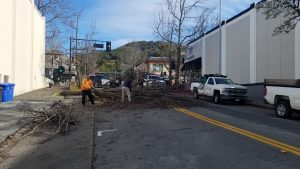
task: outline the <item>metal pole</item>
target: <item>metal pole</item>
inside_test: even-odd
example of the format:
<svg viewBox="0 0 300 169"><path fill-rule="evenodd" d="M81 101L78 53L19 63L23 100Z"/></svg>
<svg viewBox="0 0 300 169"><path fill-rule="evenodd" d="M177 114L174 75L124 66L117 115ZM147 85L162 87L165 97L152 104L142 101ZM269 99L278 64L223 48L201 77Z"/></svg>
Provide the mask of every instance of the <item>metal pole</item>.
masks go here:
<svg viewBox="0 0 300 169"><path fill-rule="evenodd" d="M52 55L51 53L52 57L52 61L51 74L51 78L53 81L54 78L54 74L53 76L54 72L53 74L54 70L54 62L53 49L52 51Z"/></svg>
<svg viewBox="0 0 300 169"><path fill-rule="evenodd" d="M69 61L69 87L71 90L71 69L72 55L72 38L70 35L70 47L69 56L70 54Z"/></svg>
<svg viewBox="0 0 300 169"><path fill-rule="evenodd" d="M77 20L76 33L76 45L75 54L77 54L78 42L78 23L79 15L77 15Z"/></svg>
<svg viewBox="0 0 300 169"><path fill-rule="evenodd" d="M219 36L220 41L219 48L219 71L221 75L222 73L222 0L219 0L219 20L220 20L219 24L219 28L220 34L219 32L220 38Z"/></svg>

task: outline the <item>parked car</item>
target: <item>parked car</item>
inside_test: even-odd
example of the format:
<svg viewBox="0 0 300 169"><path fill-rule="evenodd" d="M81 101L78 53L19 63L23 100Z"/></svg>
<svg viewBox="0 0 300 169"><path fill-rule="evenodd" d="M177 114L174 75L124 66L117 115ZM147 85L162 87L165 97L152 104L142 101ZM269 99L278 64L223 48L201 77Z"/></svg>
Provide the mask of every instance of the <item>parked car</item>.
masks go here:
<svg viewBox="0 0 300 169"><path fill-rule="evenodd" d="M90 76L90 77L93 82L95 87L100 88L104 86L110 86L110 81L106 76L100 75L92 75L94 76Z"/></svg>
<svg viewBox="0 0 300 169"><path fill-rule="evenodd" d="M110 87L116 87L120 86L122 81L119 79L115 79L117 80L111 80L110 83Z"/></svg>
<svg viewBox="0 0 300 169"><path fill-rule="evenodd" d="M218 104L222 102L224 100L229 100L238 102L241 104L245 103L248 97L248 91L246 87L239 85L235 84L230 78L229 80L226 76L218 75L204 75L200 80L199 82L193 82L191 85L191 90L193 93L193 97L195 98L199 98L199 96L204 96L212 98L213 102Z"/></svg>
<svg viewBox="0 0 300 169"><path fill-rule="evenodd" d="M152 74L149 74L144 76L144 80L143 85L146 86L164 86L166 85L166 81L164 80L160 77L156 75Z"/></svg>
<svg viewBox="0 0 300 169"><path fill-rule="evenodd" d="M265 80L265 96L264 96L266 103L274 105L275 108L274 111L277 117L284 118L289 118L293 112L295 112L300 111L300 79L296 80L276 80L272 79L274 80Z"/></svg>

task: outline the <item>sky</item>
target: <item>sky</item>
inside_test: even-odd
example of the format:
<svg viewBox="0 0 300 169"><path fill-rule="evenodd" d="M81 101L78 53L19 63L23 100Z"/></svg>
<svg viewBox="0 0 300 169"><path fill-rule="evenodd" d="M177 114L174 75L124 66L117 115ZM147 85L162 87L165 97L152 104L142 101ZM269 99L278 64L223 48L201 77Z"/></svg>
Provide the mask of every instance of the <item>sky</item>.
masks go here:
<svg viewBox="0 0 300 169"><path fill-rule="evenodd" d="M95 24L95 32L94 39L105 41L112 41L112 48L116 48L133 41L139 41L141 40L152 41L158 40L154 34L152 27L154 20L154 15L158 9L165 0L74 0L74 2L78 8L83 9L79 21L79 38L84 38L86 34L90 31L92 24ZM260 1L258 0L222 0L222 19L228 19L249 7L251 3ZM215 7L219 12L219 0L206 0L207 4Z"/></svg>

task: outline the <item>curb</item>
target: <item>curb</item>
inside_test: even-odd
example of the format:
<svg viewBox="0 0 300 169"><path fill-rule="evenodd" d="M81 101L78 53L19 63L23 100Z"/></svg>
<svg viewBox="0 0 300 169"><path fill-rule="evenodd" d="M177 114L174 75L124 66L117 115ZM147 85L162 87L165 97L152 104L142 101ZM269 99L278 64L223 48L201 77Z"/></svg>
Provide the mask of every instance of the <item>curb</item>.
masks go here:
<svg viewBox="0 0 300 169"><path fill-rule="evenodd" d="M269 104L257 103L252 101L248 102L250 101L246 102L247 105L258 107L268 109L272 109L273 111L274 107L274 106Z"/></svg>

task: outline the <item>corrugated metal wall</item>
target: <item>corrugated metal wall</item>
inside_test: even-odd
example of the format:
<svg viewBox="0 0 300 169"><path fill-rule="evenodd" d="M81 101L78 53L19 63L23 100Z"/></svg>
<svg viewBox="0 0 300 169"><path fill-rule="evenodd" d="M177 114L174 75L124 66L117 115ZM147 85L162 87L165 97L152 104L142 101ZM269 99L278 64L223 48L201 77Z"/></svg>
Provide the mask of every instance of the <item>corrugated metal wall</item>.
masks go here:
<svg viewBox="0 0 300 169"><path fill-rule="evenodd" d="M285 21L283 16L273 19L266 20L264 15L260 13L254 8L252 8L228 23L222 26L222 32L223 36L222 45L222 57L226 64L222 63L222 68L228 77L234 81L241 84L258 83L262 83L266 79L294 79L298 73L300 75L300 64L295 63L300 54L300 50L295 49L295 42L299 43L300 41L295 36L300 39L300 32L291 31L289 34L283 33L273 37L273 32L275 28ZM208 74L213 73L221 73L219 66L220 35L218 29L207 34L199 40L204 46L202 49L198 44L194 54L198 53L203 58L202 67L204 73ZM300 31L300 27L296 30ZM196 44L199 42L195 42L192 44Z"/></svg>
<svg viewBox="0 0 300 169"><path fill-rule="evenodd" d="M202 57L202 40L200 40L196 42L194 48L194 52L195 58L199 58Z"/></svg>
<svg viewBox="0 0 300 169"><path fill-rule="evenodd" d="M250 83L250 28L250 16L248 16L243 19L226 27L226 58L227 56L226 62L227 74L229 78L238 83Z"/></svg>
<svg viewBox="0 0 300 169"><path fill-rule="evenodd" d="M211 35L204 37L206 38L205 49L206 47L205 54L205 58L206 70L205 72L208 74L215 74L220 72L219 69L219 58L220 52L219 54L220 44L220 38L219 31L216 31L216 32L209 34Z"/></svg>
<svg viewBox="0 0 300 169"><path fill-rule="evenodd" d="M257 13L257 27L256 25L257 33L256 49L257 53L256 55L257 59L257 82L263 82L264 78L277 79L295 79L295 41L294 30L288 34L284 33L273 37L273 32L274 28L281 24L283 21L283 17L279 17L274 19L265 20L265 16L260 13Z"/></svg>

